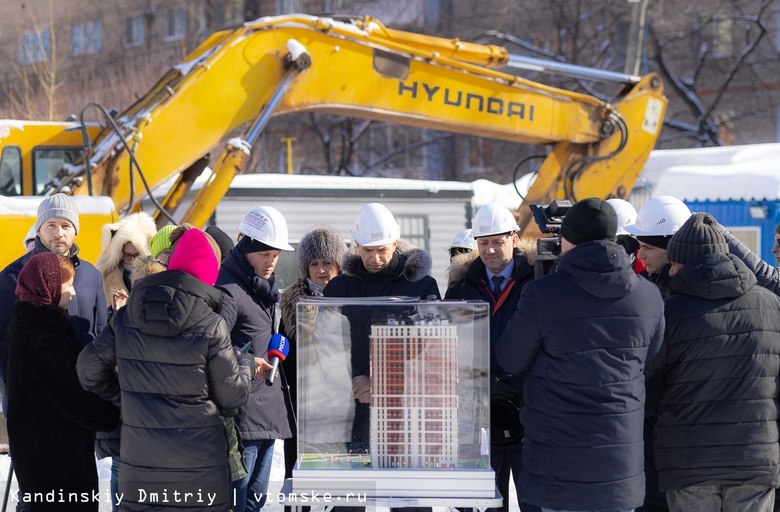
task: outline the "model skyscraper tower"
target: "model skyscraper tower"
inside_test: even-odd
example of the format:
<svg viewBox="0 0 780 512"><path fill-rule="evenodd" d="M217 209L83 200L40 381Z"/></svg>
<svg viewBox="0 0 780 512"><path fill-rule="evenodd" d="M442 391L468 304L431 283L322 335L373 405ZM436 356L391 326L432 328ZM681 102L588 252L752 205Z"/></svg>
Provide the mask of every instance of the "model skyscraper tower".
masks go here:
<svg viewBox="0 0 780 512"><path fill-rule="evenodd" d="M458 348L457 327L431 317L413 325L403 325L391 319L387 325L371 325L371 458L373 468L400 468L445 469L458 467Z"/></svg>

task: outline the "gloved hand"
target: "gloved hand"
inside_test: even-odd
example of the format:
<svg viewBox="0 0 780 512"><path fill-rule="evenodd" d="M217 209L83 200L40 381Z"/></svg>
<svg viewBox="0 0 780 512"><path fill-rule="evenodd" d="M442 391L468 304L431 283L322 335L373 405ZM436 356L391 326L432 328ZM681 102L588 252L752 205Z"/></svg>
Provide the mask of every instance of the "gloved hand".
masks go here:
<svg viewBox="0 0 780 512"><path fill-rule="evenodd" d="M364 375L357 375L352 380L352 389L353 397L362 403L370 404L370 380L368 376Z"/></svg>
<svg viewBox="0 0 780 512"><path fill-rule="evenodd" d="M512 378L511 374L502 374L492 378L490 385L490 394L491 400L502 401L509 401L514 397L518 395L521 391L521 390L508 382Z"/></svg>

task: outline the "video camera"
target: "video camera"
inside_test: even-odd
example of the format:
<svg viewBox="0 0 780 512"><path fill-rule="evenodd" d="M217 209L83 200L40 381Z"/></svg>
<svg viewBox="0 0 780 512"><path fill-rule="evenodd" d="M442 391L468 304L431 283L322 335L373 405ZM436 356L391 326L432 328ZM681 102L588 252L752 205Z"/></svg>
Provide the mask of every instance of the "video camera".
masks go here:
<svg viewBox="0 0 780 512"><path fill-rule="evenodd" d="M552 237L540 238L537 241L537 259L534 264L535 270L535 277L539 277L546 274L550 273L561 253L561 243L560 230L564 217L573 204L567 200L555 200L548 205L532 204L529 206L533 215L534 219L542 233L552 233L556 235Z"/></svg>

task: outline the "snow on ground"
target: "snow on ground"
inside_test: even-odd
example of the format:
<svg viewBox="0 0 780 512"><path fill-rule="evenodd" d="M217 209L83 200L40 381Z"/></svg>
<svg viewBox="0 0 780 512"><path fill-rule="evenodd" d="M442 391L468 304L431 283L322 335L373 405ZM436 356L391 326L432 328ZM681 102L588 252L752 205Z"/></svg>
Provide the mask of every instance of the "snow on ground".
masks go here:
<svg viewBox="0 0 780 512"><path fill-rule="evenodd" d="M281 487L284 477L284 464L282 442L277 440L276 444L271 475L271 483L269 487L269 493L277 493ZM110 459L104 459L98 462L98 471L100 483L100 491L102 496L106 496L109 492L110 468ZM10 458L6 455L0 455L0 483L2 487L0 491L0 496L4 495ZM520 512L514 488L510 483L510 512ZM263 510L269 512L283 512L283 504L267 504ZM110 512L111 508L109 503L102 503L98 512ZM446 507L434 507L433 512L447 512ZM10 499L7 508L9 512L15 510L15 506ZM376 507L375 512L389 512L389 508ZM12 484L12 494L16 488L15 478Z"/></svg>

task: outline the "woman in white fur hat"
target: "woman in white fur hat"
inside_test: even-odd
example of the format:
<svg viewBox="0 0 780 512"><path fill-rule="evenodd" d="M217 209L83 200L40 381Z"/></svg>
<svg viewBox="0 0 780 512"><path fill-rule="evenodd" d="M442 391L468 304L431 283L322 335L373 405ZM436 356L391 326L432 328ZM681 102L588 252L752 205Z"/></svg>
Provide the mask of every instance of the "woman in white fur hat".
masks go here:
<svg viewBox="0 0 780 512"><path fill-rule="evenodd" d="M111 313L125 304L132 285L130 274L132 270L134 260L139 257L147 257L151 255L149 244L151 238L158 231L154 221L145 211L129 215L118 222L104 225L102 229L102 250L95 265L102 275L107 305Z"/></svg>

